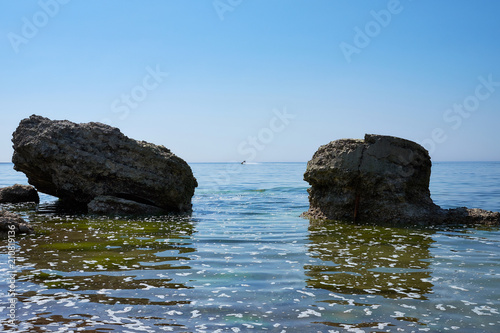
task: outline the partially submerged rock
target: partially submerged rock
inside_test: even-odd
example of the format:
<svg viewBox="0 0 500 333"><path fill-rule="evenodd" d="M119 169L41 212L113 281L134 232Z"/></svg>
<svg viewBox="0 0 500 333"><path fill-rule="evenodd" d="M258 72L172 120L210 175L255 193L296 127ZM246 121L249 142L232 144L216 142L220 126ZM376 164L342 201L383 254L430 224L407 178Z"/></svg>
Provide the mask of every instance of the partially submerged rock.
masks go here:
<svg viewBox="0 0 500 333"><path fill-rule="evenodd" d="M493 212L475 208L471 209L464 207L459 208L442 210L441 215L441 219L437 221L442 221L447 224L454 224L458 223L469 224L497 225L500 223L500 212Z"/></svg>
<svg viewBox="0 0 500 333"><path fill-rule="evenodd" d="M5 232L14 231L15 234L28 233L33 233L33 228L28 224L26 222L22 217L14 213L9 212L4 210L0 210L0 232Z"/></svg>
<svg viewBox="0 0 500 333"><path fill-rule="evenodd" d="M131 139L121 133L119 129L100 123L77 124L66 120L56 121L34 115L29 118L22 120L13 135L14 150L13 161L15 170L24 172L28 178L29 182L41 192L52 195L72 204L86 206L97 197L110 196L156 207L166 212L191 212L191 201L197 182L188 164L165 147Z"/></svg>
<svg viewBox="0 0 500 333"><path fill-rule="evenodd" d="M144 204L129 200L121 198L110 196L98 196L91 201L88 205L88 212L94 214L101 214L124 215L159 215L165 212L164 210L158 207L150 205Z"/></svg>
<svg viewBox="0 0 500 333"><path fill-rule="evenodd" d="M476 209L467 209L445 210L434 204L430 196L429 185L431 169L431 161L427 151L417 143L396 137L366 134L364 140L346 139L337 140L320 147L308 164L304 177L311 185L309 192L310 209L303 215L316 219L375 222L381 223L417 224L462 223L483 223L492 224L500 222L500 214Z"/></svg>
<svg viewBox="0 0 500 333"><path fill-rule="evenodd" d="M3 188L0 189L0 203L11 203L15 204L17 203L32 202L39 203L40 199L38 193L34 187L26 185L15 184L15 185Z"/></svg>

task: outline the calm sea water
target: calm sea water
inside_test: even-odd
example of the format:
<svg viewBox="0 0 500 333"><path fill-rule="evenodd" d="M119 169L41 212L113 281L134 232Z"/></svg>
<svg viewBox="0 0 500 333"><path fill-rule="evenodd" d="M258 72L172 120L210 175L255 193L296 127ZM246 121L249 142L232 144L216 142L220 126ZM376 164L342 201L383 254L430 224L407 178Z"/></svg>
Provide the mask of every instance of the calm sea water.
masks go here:
<svg viewBox="0 0 500 333"><path fill-rule="evenodd" d="M0 330L16 332L279 332L500 332L500 228L425 229L360 226L338 223L316 225L298 216L308 208L307 185L302 179L306 163L265 163L261 164L191 164L200 185L193 199L194 211L191 217L136 220L57 215L45 206L55 199L43 194L41 206L28 205L9 207L25 216L37 230L36 234L17 237L16 328L6 325L9 302L6 278L10 272L5 238L0 247ZM431 190L434 201L444 207L468 206L500 211L500 163L434 163ZM24 175L13 171L11 164L0 164L0 187L26 182Z"/></svg>

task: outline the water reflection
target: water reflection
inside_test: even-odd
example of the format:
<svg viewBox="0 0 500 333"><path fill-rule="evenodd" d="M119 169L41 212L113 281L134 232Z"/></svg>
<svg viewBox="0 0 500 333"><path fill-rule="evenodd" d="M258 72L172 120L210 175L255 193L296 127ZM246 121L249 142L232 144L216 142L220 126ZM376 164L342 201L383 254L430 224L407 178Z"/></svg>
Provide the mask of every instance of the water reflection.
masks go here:
<svg viewBox="0 0 500 333"><path fill-rule="evenodd" d="M105 313L110 318L109 305L154 306L175 306L191 303L181 291L192 288L187 285L186 271L190 270L191 255L195 250L190 239L195 231L193 223L189 218L173 217L161 217L136 220L97 218L88 219L84 217L33 214L30 218L32 224L37 230L36 234L19 238L19 250L16 254L18 267L17 284L18 289L19 325L28 327L32 330L49 323L65 325L69 322L90 322L81 327L100 325L96 318L90 320L80 315L64 318L61 313L69 314L67 309L77 305L79 309L86 308L92 313ZM39 310L30 314L31 304L39 304ZM101 325L109 326L109 323L101 322ZM58 312L58 308L66 309Z"/></svg>
<svg viewBox="0 0 500 333"><path fill-rule="evenodd" d="M431 260L430 247L433 242L432 231L394 228L375 226L345 224L339 222L322 225L312 223L309 228L310 236L309 252L311 257L321 260L304 267L308 286L329 291L329 297L320 301L331 306L346 306L340 309L334 321L322 322L328 326L345 327L345 323L353 324L356 328L369 327L376 328L380 325L392 325L386 321L391 311L387 309L377 309L383 304L390 304L390 300L413 300L424 301L432 291L430 264ZM393 320L418 323L421 319L402 315L395 314ZM359 317L364 317L369 322L359 322ZM353 311L353 307L359 307L358 311ZM377 317L384 320L377 322ZM381 313L377 316L374 312Z"/></svg>

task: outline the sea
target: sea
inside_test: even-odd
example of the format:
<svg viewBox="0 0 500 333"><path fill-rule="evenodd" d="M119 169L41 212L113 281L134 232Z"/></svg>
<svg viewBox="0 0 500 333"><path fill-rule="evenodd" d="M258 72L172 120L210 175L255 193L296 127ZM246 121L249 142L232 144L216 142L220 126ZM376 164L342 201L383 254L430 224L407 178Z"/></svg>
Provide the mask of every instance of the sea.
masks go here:
<svg viewBox="0 0 500 333"><path fill-rule="evenodd" d="M500 229L496 227L472 226L435 227L389 227L338 222L318 223L299 216L308 209L308 184L302 180L307 163L191 163L191 167L199 184L193 199L193 213L189 216L168 216L139 219L62 214L53 209L56 198L42 194L40 204L4 205L3 208L18 212L34 226L36 233L29 235L19 235L10 240L5 235L0 242L0 332L302 332L500 332ZM433 201L444 208L468 206L500 212L500 162L439 162L433 164L430 189ZM13 164L0 164L0 187L28 182L24 175L13 170ZM8 253L9 240L15 249Z"/></svg>

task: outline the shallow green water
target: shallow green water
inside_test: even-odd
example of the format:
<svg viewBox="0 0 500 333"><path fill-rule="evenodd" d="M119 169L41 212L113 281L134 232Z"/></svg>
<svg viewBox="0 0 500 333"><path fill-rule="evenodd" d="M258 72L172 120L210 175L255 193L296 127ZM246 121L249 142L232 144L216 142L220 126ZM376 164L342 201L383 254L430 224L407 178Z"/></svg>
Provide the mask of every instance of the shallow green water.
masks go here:
<svg viewBox="0 0 500 333"><path fill-rule="evenodd" d="M58 215L30 205L15 207L29 219L37 231L34 235L17 237L16 264L16 327L8 326L8 274L6 242L0 249L0 298L0 329L16 332L236 332L259 331L282 332L498 332L500 325L500 230L496 228L426 229L365 226L339 223L315 224L298 216L307 208L307 184L301 180L305 164L275 164L250 165L196 164L192 166L200 185L193 200L194 212L191 217L168 217L140 220ZM458 195L449 198L445 196L454 165L444 165L433 170L438 183L430 190L441 195L433 198L442 205L453 206ZM470 199L482 202L485 209L494 209L500 198L491 193L485 198L479 195ZM0 176L8 174L9 181L22 182L24 178L0 164ZM490 167L490 179L497 177L498 164ZM44 196L41 201L49 202L52 198Z"/></svg>

